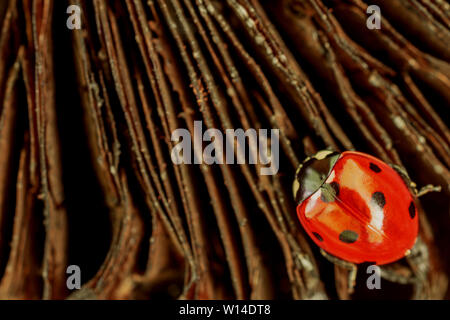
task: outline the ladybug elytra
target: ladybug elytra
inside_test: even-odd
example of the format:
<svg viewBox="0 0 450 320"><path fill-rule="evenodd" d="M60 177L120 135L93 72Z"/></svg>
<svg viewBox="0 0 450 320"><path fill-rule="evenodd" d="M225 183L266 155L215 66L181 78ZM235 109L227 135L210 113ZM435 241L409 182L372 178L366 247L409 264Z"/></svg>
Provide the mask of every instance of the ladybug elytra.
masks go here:
<svg viewBox="0 0 450 320"><path fill-rule="evenodd" d="M402 258L409 253L416 241L418 234L418 214L414 199L415 191L405 172L374 157L360 152L348 151L341 153L324 150L305 160L297 171L293 187L294 195L297 205L297 215L303 227L315 243L328 254L341 260L354 264L368 262L379 265L390 263Z"/></svg>

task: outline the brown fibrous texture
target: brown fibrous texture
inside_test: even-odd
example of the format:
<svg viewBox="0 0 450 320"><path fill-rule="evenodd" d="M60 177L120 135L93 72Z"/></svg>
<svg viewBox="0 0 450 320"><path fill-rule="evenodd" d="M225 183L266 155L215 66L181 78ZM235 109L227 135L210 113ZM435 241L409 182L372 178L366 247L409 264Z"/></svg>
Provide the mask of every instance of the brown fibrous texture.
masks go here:
<svg viewBox="0 0 450 320"><path fill-rule="evenodd" d="M448 280L450 273L450 132L447 125L450 100L450 6L445 0L398 0L394 1L330 0L124 0L118 1L96 0L9 0L0 2L0 299L360 299L364 298L449 299ZM405 168L418 187L430 184L441 187L441 192L427 194L419 200L420 236L427 250L423 261L417 264L403 259L385 267L402 275L426 274L413 283L401 284L385 281L381 290L368 290L365 284L368 275L360 268L354 293L347 286L348 271L325 260L298 222L291 186L297 166L305 158L326 147L337 151L358 150ZM259 164L174 164L170 155L177 142L170 138L175 129L185 128L194 136L194 121L202 121L203 129L280 129L280 168L276 175L261 175ZM82 288L72 292L66 286L68 265L77 265L81 268ZM375 4L381 8L381 29L367 29L367 6ZM81 29L70 30L66 25L68 5L77 5L81 10Z"/></svg>

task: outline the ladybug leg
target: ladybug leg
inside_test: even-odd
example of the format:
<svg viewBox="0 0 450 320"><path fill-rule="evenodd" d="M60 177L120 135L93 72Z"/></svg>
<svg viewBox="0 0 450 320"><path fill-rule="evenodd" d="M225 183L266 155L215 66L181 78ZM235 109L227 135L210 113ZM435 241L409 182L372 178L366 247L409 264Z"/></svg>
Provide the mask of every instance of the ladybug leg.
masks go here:
<svg viewBox="0 0 450 320"><path fill-rule="evenodd" d="M425 298L427 289L425 286L428 276L430 268L429 261L429 255L428 250L426 245L419 236L409 255L405 256L407 261L414 273L415 295L415 299L421 299Z"/></svg>
<svg viewBox="0 0 450 320"><path fill-rule="evenodd" d="M349 294L353 293L356 282L357 268L357 266L353 263L340 259L332 255L331 255L322 249L320 249L321 254L328 260L333 263L349 270L348 282Z"/></svg>
<svg viewBox="0 0 450 320"><path fill-rule="evenodd" d="M429 270L428 255L428 251L426 245L421 241L420 237L418 237L415 245L405 257L408 263L410 268L403 267L396 264L389 265L381 267L381 277L391 282L403 284L412 284L414 287L414 299L422 299L426 298L426 289L425 285Z"/></svg>
<svg viewBox="0 0 450 320"><path fill-rule="evenodd" d="M384 267L380 267L380 275L382 278L387 280L391 282L403 284L412 284L416 282L416 278L415 277L411 272L410 270L404 267L397 268L389 266L382 266Z"/></svg>
<svg viewBox="0 0 450 320"><path fill-rule="evenodd" d="M423 187L417 192L416 196L419 197L420 197L430 192L440 192L441 190L441 186L434 186L430 184Z"/></svg>
<svg viewBox="0 0 450 320"><path fill-rule="evenodd" d="M400 176L408 187L412 190L414 194L417 198L431 192L440 192L441 190L441 186L434 186L430 184L427 185L423 187L419 190L417 190L417 185L410 178L406 170L402 167L394 164L390 164L390 165Z"/></svg>

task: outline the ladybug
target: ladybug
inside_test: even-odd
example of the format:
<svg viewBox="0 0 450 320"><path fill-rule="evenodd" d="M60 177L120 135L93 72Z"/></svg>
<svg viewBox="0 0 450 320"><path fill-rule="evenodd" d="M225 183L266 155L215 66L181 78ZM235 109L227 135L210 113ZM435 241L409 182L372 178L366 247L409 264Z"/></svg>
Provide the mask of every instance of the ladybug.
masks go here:
<svg viewBox="0 0 450 320"><path fill-rule="evenodd" d="M297 215L303 227L311 238L321 249L322 254L330 260L353 270L351 282L353 286L356 275L356 264L365 263L380 265L388 264L409 255L418 237L419 221L415 198L430 191L440 191L439 187L427 186L419 192L401 167L390 165L370 155L354 151L347 151L340 153L328 150L323 150L304 160L297 170L292 190L297 204Z"/></svg>

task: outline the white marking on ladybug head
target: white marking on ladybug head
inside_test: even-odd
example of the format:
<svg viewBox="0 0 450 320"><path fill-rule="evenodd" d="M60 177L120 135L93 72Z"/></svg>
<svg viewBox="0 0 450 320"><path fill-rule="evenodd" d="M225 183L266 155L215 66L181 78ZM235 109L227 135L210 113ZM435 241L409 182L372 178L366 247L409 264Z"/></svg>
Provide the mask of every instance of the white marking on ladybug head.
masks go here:
<svg viewBox="0 0 450 320"><path fill-rule="evenodd" d="M297 169L295 173L296 177L297 176L303 166L303 164L300 164Z"/></svg>
<svg viewBox="0 0 450 320"><path fill-rule="evenodd" d="M295 199L300 186L300 185L297 179L295 179L293 183L293 187L292 187L294 199Z"/></svg>
<svg viewBox="0 0 450 320"><path fill-rule="evenodd" d="M333 153L333 151L329 150L322 150L318 152L314 155L314 158L318 160L322 160L326 158L329 155Z"/></svg>

